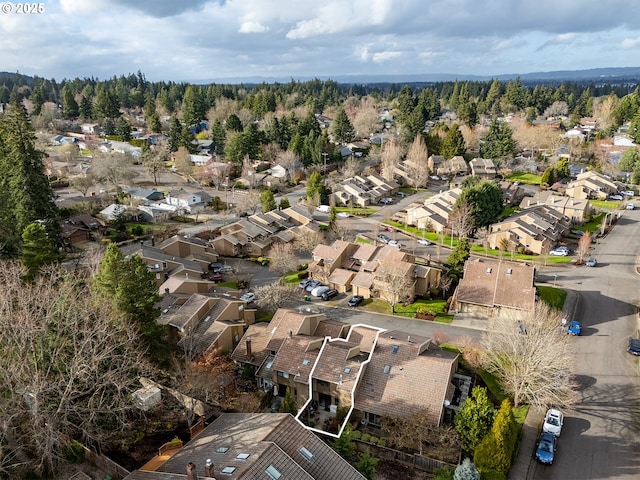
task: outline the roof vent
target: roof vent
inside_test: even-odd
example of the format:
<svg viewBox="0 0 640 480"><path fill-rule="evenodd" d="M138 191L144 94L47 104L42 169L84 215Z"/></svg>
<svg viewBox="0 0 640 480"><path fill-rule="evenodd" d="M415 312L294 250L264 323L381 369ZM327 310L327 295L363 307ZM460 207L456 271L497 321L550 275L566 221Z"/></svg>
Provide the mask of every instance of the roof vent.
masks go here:
<svg viewBox="0 0 640 480"><path fill-rule="evenodd" d="M492 268L490 267L489 267L486 269L486 273L489 274L493 273L492 272Z"/></svg>
<svg viewBox="0 0 640 480"><path fill-rule="evenodd" d="M506 273L507 275L511 275L512 273L512 269L510 268L508 269L507 269Z"/></svg>

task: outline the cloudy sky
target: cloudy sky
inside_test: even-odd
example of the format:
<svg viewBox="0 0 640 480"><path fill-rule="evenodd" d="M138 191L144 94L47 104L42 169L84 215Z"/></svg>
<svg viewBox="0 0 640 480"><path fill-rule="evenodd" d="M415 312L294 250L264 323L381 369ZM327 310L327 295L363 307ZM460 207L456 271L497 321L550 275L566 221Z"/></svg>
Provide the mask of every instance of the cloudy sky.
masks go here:
<svg viewBox="0 0 640 480"><path fill-rule="evenodd" d="M255 77L299 78L361 75L443 73L489 75L610 67L640 66L640 11L628 0L595 1L521 0L44 0L44 13L18 14L16 3L0 2L0 70L57 79L93 76L102 79L141 70L149 80L197 81Z"/></svg>

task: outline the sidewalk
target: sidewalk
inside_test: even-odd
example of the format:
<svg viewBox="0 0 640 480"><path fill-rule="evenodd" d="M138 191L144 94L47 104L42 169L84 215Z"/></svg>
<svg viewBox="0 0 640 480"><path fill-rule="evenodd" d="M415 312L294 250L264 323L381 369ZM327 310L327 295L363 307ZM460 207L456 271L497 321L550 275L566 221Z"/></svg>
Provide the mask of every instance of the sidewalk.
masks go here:
<svg viewBox="0 0 640 480"><path fill-rule="evenodd" d="M532 480L533 470L530 469L531 463L535 461L534 456L534 450L543 417L544 418L545 412L531 408L528 413L523 426L522 435L517 458L510 470L507 479L510 480Z"/></svg>

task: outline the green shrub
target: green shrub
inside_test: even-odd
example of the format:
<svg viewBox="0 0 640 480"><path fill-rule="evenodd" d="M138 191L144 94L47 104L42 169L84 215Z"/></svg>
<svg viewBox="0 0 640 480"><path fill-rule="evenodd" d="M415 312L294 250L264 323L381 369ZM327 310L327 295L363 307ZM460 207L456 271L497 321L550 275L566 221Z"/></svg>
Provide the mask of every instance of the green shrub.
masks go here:
<svg viewBox="0 0 640 480"><path fill-rule="evenodd" d="M379 442L379 438L374 436L371 436L369 442L375 444L377 444Z"/></svg>
<svg viewBox="0 0 640 480"><path fill-rule="evenodd" d="M362 436L361 440L364 442L369 442L371 438L371 435L367 433L363 433Z"/></svg>
<svg viewBox="0 0 640 480"><path fill-rule="evenodd" d="M379 446L386 447L387 443L385 439L383 438L379 438L377 443L378 443Z"/></svg>
<svg viewBox="0 0 640 480"><path fill-rule="evenodd" d="M351 437L353 439L361 439L362 433L362 432L357 430L352 432Z"/></svg>
<svg viewBox="0 0 640 480"><path fill-rule="evenodd" d="M480 471L482 480L506 480L506 475L500 472L490 469L481 469Z"/></svg>
<svg viewBox="0 0 640 480"><path fill-rule="evenodd" d="M297 274L298 279L303 279L308 278L309 273L308 272L307 270L299 272Z"/></svg>
<svg viewBox="0 0 640 480"><path fill-rule="evenodd" d="M65 456L67 460L71 463L83 463L85 455L85 451L81 443L74 440L66 447Z"/></svg>

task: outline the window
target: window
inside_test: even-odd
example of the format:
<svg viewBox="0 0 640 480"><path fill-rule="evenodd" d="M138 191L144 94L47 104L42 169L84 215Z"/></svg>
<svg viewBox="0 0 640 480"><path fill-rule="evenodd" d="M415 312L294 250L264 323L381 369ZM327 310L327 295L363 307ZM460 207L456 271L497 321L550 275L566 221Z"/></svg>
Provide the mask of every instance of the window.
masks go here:
<svg viewBox="0 0 640 480"><path fill-rule="evenodd" d="M245 460L249 458L250 454L245 453L241 453L236 456L237 461L238 460Z"/></svg>
<svg viewBox="0 0 640 480"><path fill-rule="evenodd" d="M269 465L265 471L269 477L273 480L277 480L281 477L281 473L272 465Z"/></svg>
<svg viewBox="0 0 640 480"><path fill-rule="evenodd" d="M236 469L236 467L229 466L222 468L221 473L224 474L231 475Z"/></svg>
<svg viewBox="0 0 640 480"><path fill-rule="evenodd" d="M218 447L215 451L215 453L219 454L223 454L227 452L229 449L229 447L223 446L222 447Z"/></svg>
<svg viewBox="0 0 640 480"><path fill-rule="evenodd" d="M351 368L347 367L344 368L344 373L349 374L351 372Z"/></svg>
<svg viewBox="0 0 640 480"><path fill-rule="evenodd" d="M391 351L392 354L397 354L399 349L399 346L397 345L393 345Z"/></svg>
<svg viewBox="0 0 640 480"><path fill-rule="evenodd" d="M385 365L383 371L385 374L389 374L390 372L391 366L389 365Z"/></svg>
<svg viewBox="0 0 640 480"><path fill-rule="evenodd" d="M309 364L309 360L308 359L304 359L302 363L302 365L307 366Z"/></svg>
<svg viewBox="0 0 640 480"><path fill-rule="evenodd" d="M278 371L277 374L277 376L285 378L289 378L289 374L288 372L284 372Z"/></svg>
<svg viewBox="0 0 640 480"><path fill-rule="evenodd" d="M329 382L320 380L317 380L318 385L320 386L327 387L329 386Z"/></svg>
<svg viewBox="0 0 640 480"><path fill-rule="evenodd" d="M299 451L300 453L305 459L309 461L312 459L313 455L309 450L304 447L302 447Z"/></svg>

